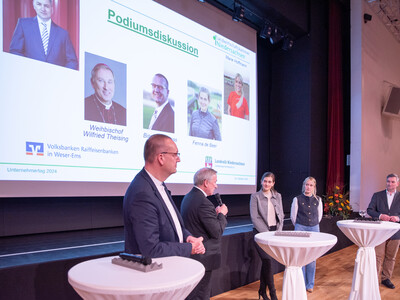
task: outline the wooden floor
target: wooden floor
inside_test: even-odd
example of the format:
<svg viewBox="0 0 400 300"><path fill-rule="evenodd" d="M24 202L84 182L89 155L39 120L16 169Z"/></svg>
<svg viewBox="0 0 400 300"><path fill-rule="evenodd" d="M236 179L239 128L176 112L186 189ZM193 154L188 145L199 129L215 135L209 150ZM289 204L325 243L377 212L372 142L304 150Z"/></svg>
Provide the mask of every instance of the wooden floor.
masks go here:
<svg viewBox="0 0 400 300"><path fill-rule="evenodd" d="M355 258L357 253L357 246L353 245L344 249L335 252L318 259L316 273L315 284L313 293L307 293L308 300L338 300L347 299L350 293L352 282ZM258 295L259 281L250 284L228 292L212 297L211 300L232 299L239 299L243 300L258 299ZM385 286L380 285L381 300L387 300L400 299L400 250L397 256L396 263L392 278L392 282L396 287L394 290L386 288ZM277 292L278 299L281 299L282 293L283 272L274 275L274 279Z"/></svg>

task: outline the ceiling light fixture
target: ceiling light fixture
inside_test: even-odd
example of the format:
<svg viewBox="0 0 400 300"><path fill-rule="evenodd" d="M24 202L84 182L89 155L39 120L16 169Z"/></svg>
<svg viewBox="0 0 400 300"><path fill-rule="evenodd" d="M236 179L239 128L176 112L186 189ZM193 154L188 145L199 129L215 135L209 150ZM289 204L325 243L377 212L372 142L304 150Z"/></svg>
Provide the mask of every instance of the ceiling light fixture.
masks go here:
<svg viewBox="0 0 400 300"><path fill-rule="evenodd" d="M243 21L245 12L244 8L239 2L238 4L235 0L234 7L234 13L232 17L232 20L238 22L239 22Z"/></svg>

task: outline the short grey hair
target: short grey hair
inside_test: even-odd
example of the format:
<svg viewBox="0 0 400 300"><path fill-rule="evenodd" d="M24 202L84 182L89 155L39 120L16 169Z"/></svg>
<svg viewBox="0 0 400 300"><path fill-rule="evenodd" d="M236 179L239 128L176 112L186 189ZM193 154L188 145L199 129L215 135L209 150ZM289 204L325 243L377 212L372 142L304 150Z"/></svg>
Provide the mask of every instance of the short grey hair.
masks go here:
<svg viewBox="0 0 400 300"><path fill-rule="evenodd" d="M387 175L386 179L393 177L395 177L397 182L399 181L399 178L397 174L393 173L392 173L388 175Z"/></svg>
<svg viewBox="0 0 400 300"><path fill-rule="evenodd" d="M91 78L90 80L92 84L95 82L97 75L98 71L101 69L109 70L112 74L115 81L114 71L113 73L112 69L106 64L102 63L97 63L93 68L91 72Z"/></svg>
<svg viewBox="0 0 400 300"><path fill-rule="evenodd" d="M53 0L49 0L50 4L52 5L53 4ZM35 2L35 0L32 1Z"/></svg>
<svg viewBox="0 0 400 300"><path fill-rule="evenodd" d="M197 186L201 186L205 180L209 180L208 181L212 179L213 175L217 174L217 171L211 168L205 168L202 168L197 171L194 176L194 185Z"/></svg>

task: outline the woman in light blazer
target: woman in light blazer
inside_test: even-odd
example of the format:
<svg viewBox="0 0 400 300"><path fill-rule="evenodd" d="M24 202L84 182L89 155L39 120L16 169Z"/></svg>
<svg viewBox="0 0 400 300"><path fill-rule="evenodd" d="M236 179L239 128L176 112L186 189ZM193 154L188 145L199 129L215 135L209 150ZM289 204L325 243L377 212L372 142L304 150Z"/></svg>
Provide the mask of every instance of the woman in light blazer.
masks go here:
<svg viewBox="0 0 400 300"><path fill-rule="evenodd" d="M253 231L255 235L260 232L273 231L277 230L281 231L283 227L284 215L281 194L274 189L275 179L275 175L269 171L263 174L261 181L261 190L251 195L250 204L250 212L253 225ZM272 257L271 257L255 243L256 249L260 256L262 263L260 278L259 299L261 296L263 300L269 299L266 293L266 287L268 287L271 300L277 300L276 291L271 267Z"/></svg>

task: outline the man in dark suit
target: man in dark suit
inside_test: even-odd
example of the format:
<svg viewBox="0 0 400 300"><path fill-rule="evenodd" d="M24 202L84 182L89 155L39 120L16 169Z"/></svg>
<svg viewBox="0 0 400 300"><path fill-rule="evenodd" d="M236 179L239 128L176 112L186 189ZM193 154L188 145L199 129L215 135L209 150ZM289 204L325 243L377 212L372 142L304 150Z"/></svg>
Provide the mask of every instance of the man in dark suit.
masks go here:
<svg viewBox="0 0 400 300"><path fill-rule="evenodd" d="M174 111L171 105L168 100L169 92L169 86L168 81L164 75L160 74L154 75L151 85L152 87L152 98L156 103L156 108L153 114L149 125L149 129L161 131L174 133Z"/></svg>
<svg viewBox="0 0 400 300"><path fill-rule="evenodd" d="M181 217L164 182L170 175L176 172L177 164L180 160L177 147L173 140L167 136L159 134L151 136L146 142L144 148L145 167L139 172L131 183L126 192L123 203L123 209L125 237L125 252L133 254L141 254L148 257L183 256L188 257L192 254L203 254L205 250L202 237L196 238L191 235L189 231L185 228Z"/></svg>
<svg viewBox="0 0 400 300"><path fill-rule="evenodd" d="M371 217L381 219L379 220L394 222L399 222L400 210L400 193L396 190L399 184L399 177L395 174L389 174L386 179L386 190L381 191L374 194L368 207L367 212ZM400 231L399 231L385 242L375 247L378 277L378 281L381 276L381 283L387 287L393 289L395 288L394 284L390 281L394 269L396 258L400 243Z"/></svg>
<svg viewBox="0 0 400 300"><path fill-rule="evenodd" d="M219 268L221 261L221 237L227 223L226 217L228 210L225 204L220 205L215 208L211 201L205 197L212 195L217 187L217 172L210 168L202 168L195 173L194 178L194 187L184 198L181 205L181 213L186 227L196 236L202 236L204 239L204 245L206 250L206 254L196 254L191 257L201 262L204 266L206 270L205 275L187 299L209 299L211 290L210 280L212 270Z"/></svg>
<svg viewBox="0 0 400 300"><path fill-rule="evenodd" d="M91 84L95 92L95 93L85 98L85 120L107 123L126 126L126 110L124 107L113 100L115 89L115 82L114 73L108 65L99 62L91 71Z"/></svg>
<svg viewBox="0 0 400 300"><path fill-rule="evenodd" d="M38 16L31 18L20 18L15 29L10 46L10 53L19 55L50 63L78 70L78 63L74 48L70 40L68 32L51 21L51 16L53 11L52 0L33 0L33 6Z"/></svg>

